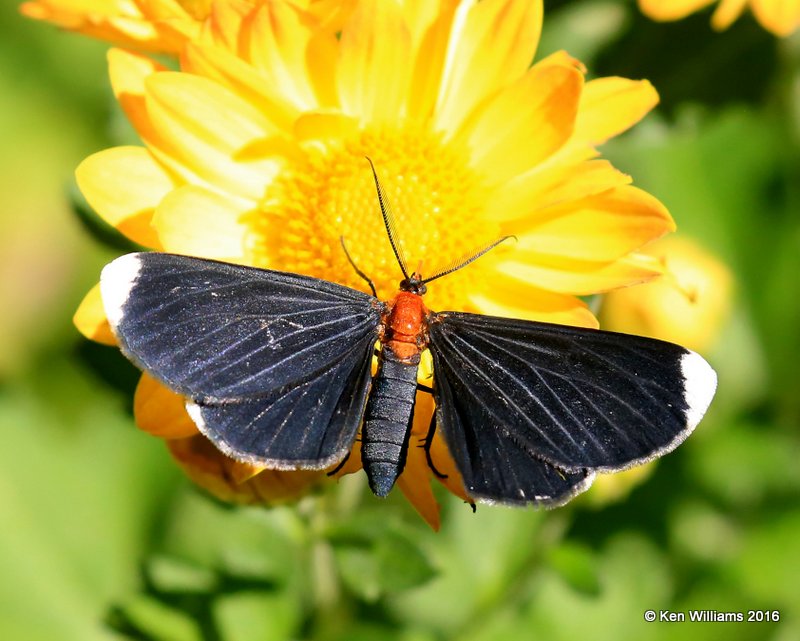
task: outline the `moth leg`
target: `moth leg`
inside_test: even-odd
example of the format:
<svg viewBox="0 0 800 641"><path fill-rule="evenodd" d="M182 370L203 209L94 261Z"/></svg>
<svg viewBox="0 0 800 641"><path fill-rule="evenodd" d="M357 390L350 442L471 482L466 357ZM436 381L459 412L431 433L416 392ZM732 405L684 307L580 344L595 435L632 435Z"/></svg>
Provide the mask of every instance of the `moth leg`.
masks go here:
<svg viewBox="0 0 800 641"><path fill-rule="evenodd" d="M417 391L425 392L432 395L433 394L433 390L431 387L418 383L417 384Z"/></svg>
<svg viewBox="0 0 800 641"><path fill-rule="evenodd" d="M342 460L333 470L329 471L326 475L330 477L338 473L344 466L349 459L352 452L348 452Z"/></svg>
<svg viewBox="0 0 800 641"><path fill-rule="evenodd" d="M420 447L424 448L426 457L427 463L432 472L440 479L445 479L449 476L440 472L439 472L433 462L430 450L432 445L434 435L436 428L436 416L435 413L432 417L428 432ZM418 385L418 389L422 386Z"/></svg>

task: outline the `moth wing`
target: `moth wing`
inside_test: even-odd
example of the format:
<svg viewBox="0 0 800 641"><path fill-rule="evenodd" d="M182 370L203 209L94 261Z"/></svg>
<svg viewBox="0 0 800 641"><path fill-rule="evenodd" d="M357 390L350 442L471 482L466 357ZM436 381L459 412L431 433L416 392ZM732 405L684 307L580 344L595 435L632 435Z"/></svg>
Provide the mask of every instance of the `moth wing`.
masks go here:
<svg viewBox="0 0 800 641"><path fill-rule="evenodd" d="M198 426L224 452L240 460L281 468L324 468L343 457L354 441L369 386L369 366L380 320L380 303L368 295L336 284L303 276L163 253L139 253L120 257L102 270L101 289L108 319L125 355L171 389L187 397L189 410Z"/></svg>
<svg viewBox="0 0 800 641"><path fill-rule="evenodd" d="M674 344L652 339L597 330L445 311L430 318L430 346L433 358L438 423L468 487L475 495L494 500L560 503L586 487L592 472L616 471L640 464L673 450L691 433L710 403L716 387L716 374L699 355ZM561 490L541 492L533 474L564 480ZM525 464L540 472L521 471ZM552 501L535 497L552 494Z"/></svg>

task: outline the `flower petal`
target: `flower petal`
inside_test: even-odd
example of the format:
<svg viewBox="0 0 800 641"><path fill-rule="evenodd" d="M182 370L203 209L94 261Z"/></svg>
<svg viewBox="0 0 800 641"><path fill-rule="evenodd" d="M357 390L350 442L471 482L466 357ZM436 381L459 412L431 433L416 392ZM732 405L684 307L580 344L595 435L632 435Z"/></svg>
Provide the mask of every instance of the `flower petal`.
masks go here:
<svg viewBox="0 0 800 641"><path fill-rule="evenodd" d="M116 345L117 341L110 328L105 312L100 292L100 287L97 283L86 295L80 304L73 317L73 322L76 327L83 335L91 340L108 345Z"/></svg>
<svg viewBox="0 0 800 641"><path fill-rule="evenodd" d="M474 505L474 501L467 493L464 487L462 477L456 466L440 430L437 430L434 435L430 451L430 458L438 473L435 478L453 494L466 502Z"/></svg>
<svg viewBox="0 0 800 641"><path fill-rule="evenodd" d="M135 242L148 247L159 248L158 238L150 223L154 209L174 186L173 180L153 159L146 149L139 147L116 147L91 155L80 164L76 171L76 177L79 188L93 209L107 222Z"/></svg>
<svg viewBox="0 0 800 641"><path fill-rule="evenodd" d="M663 268L659 261L649 256L636 254L611 262L586 262L573 259L531 254L512 261L508 260L498 264L497 270L501 273L549 291L580 295L588 295L645 282L663 273Z"/></svg>
<svg viewBox="0 0 800 641"><path fill-rule="evenodd" d="M266 118L249 103L229 90L208 79L186 73L164 72L151 75L145 79L147 112L153 127L164 144L163 149L184 165L190 167L215 189L255 200L263 196L265 189L278 170L277 162L269 160L260 160L245 164L233 160L237 151L253 141L262 138L273 130Z"/></svg>
<svg viewBox="0 0 800 641"><path fill-rule="evenodd" d="M280 91L282 87L271 84L262 72L246 62L230 53L217 47L188 44L184 50L181 60L183 70L211 79L226 87L258 108L266 117L272 125L267 133L276 134L280 132L289 133L294 120L299 114L298 109L282 96Z"/></svg>
<svg viewBox="0 0 800 641"><path fill-rule="evenodd" d="M162 384L144 372L138 383L134 397L134 414L138 427L151 435L166 439L185 438L199 433L195 424L189 416L185 408L186 399L178 394L168 389Z"/></svg>
<svg viewBox="0 0 800 641"><path fill-rule="evenodd" d="M713 28L720 31L726 29L741 15L748 3L748 0L722 0L712 16L711 24Z"/></svg>
<svg viewBox="0 0 800 641"><path fill-rule="evenodd" d="M439 94L442 77L444 72L449 42L458 3L454 0L442 0L434 16L424 17L420 15L411 20L414 47L415 51L413 55L414 64L407 99L407 112L413 120L427 122L433 114ZM430 8L436 6L434 2L427 1L416 3L418 7Z"/></svg>
<svg viewBox="0 0 800 641"><path fill-rule="evenodd" d="M501 183L534 167L558 150L571 137L583 84L583 75L577 68L554 65L535 65L519 80L504 89L493 99L476 111L459 134L459 139L465 138L472 152L472 163L481 169L490 183Z"/></svg>
<svg viewBox="0 0 800 641"><path fill-rule="evenodd" d="M167 440L167 445L171 454L190 479L221 500L245 504L260 503L271 504L298 498L309 491L313 487L326 479L325 472L308 471L304 470L292 471L265 470L243 482L237 483L232 473L238 463L219 452L208 439L201 435L196 435L188 438Z"/></svg>
<svg viewBox="0 0 800 641"><path fill-rule="evenodd" d="M162 0L138 0L134 2L65 2L61 0L39 0L24 3L20 8L21 12L31 18L49 21L63 28L79 32L92 37L158 52L177 52L185 40L196 35L200 25L199 21L187 14L179 3Z"/></svg>
<svg viewBox="0 0 800 641"><path fill-rule="evenodd" d="M226 1L213 1L208 19L204 25L203 33L201 35L202 40L211 42L231 51L238 51L239 42L243 28L243 22L252 12L255 4L250 0L228 0Z"/></svg>
<svg viewBox="0 0 800 641"><path fill-rule="evenodd" d="M454 24L433 128L448 132L456 131L478 104L524 74L530 65L537 47L542 23L542 0L485 0L478 3L464 2L459 8Z"/></svg>
<svg viewBox="0 0 800 641"><path fill-rule="evenodd" d="M631 177L617 170L607 160L589 160L575 164L550 164L519 176L499 187L487 204L486 216L490 219L508 224L508 229L512 231L516 221L535 215L537 211L579 200L611 189L629 184Z"/></svg>
<svg viewBox="0 0 800 641"><path fill-rule="evenodd" d="M639 7L642 12L649 17L655 20L662 21L668 21L680 19L714 2L716 0L638 0Z"/></svg>
<svg viewBox="0 0 800 641"><path fill-rule="evenodd" d="M268 86L279 88L279 94L299 111L318 107L314 86L309 76L307 65L309 43L318 27L311 21L310 17L289 3L265 2L248 19L245 58L261 71Z"/></svg>
<svg viewBox="0 0 800 641"><path fill-rule="evenodd" d="M473 291L469 298L471 305L480 313L495 316L596 328L598 324L597 320L582 300L573 296L548 291L532 286L528 283L503 275L499 275L490 282L491 287L484 290Z"/></svg>
<svg viewBox="0 0 800 641"><path fill-rule="evenodd" d="M645 80L636 81L617 77L606 77L592 80L585 85L575 126L574 140L600 144L628 129L645 116L659 101L659 96L649 81Z"/></svg>
<svg viewBox="0 0 800 641"><path fill-rule="evenodd" d="M396 3L373 0L360 2L343 29L337 73L337 83L341 105L345 114L360 117L364 122L379 123L391 122L397 119L397 106L405 102L410 72L409 58L411 51L410 35Z"/></svg>
<svg viewBox="0 0 800 641"><path fill-rule="evenodd" d="M647 193L630 185L626 185L544 210L517 227L518 250L527 253L565 257L583 261L602 262L614 260L675 229L675 224L665 207L656 199Z"/></svg>
<svg viewBox="0 0 800 641"><path fill-rule="evenodd" d="M751 7L756 18L766 29L779 36L785 37L793 33L800 25L800 0L752 0Z"/></svg>
<svg viewBox="0 0 800 641"><path fill-rule="evenodd" d="M168 251L183 254L208 258L240 262L245 253L245 238L248 228L241 221L243 215L249 211L250 207L230 198L207 190L201 187L185 186L171 192L162 202L156 211L153 222L162 246Z"/></svg>
<svg viewBox="0 0 800 641"><path fill-rule="evenodd" d="M432 475L424 448L434 407L431 395L424 392L417 392L412 431L409 443L405 468L396 483L407 499L434 531L438 531L440 526L439 511L439 505L435 498L431 487L430 480Z"/></svg>

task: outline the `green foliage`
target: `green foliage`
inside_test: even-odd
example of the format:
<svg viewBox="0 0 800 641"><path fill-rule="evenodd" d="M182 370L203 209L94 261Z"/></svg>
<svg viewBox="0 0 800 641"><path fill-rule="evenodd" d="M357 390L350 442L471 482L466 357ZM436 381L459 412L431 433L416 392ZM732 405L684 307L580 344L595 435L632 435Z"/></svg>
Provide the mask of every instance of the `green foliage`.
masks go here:
<svg viewBox="0 0 800 641"><path fill-rule="evenodd" d="M17 641L248 641L296 639L418 641L535 639L651 640L673 639L800 639L800 465L800 224L799 41L777 41L746 16L724 34L710 31L707 13L673 25L650 23L630 3L605 0L549 2L541 54L566 47L596 74L651 78L663 97L662 108L633 130L603 147L605 156L668 206L682 230L721 256L736 276L735 310L710 357L720 374L720 395L698 432L625 499L605 505L582 500L550 513L479 505L477 513L442 492L442 532L433 533L398 495L381 502L368 494L361 477L346 478L331 489L291 506L268 509L224 506L197 492L178 472L161 443L135 430L129 412L134 373L111 349L86 345L70 328L70 315L106 260L121 249L103 249L90 232L113 244L121 242L85 210L83 228L67 212L69 172L83 156L120 140L119 115L111 115L101 45L17 18L12 2L0 8L0 73L4 212L0 219L0 256L14 250L13 272L0 276L4 304L0 328L0 637ZM780 610L780 621L755 623L646 623L644 610Z"/></svg>

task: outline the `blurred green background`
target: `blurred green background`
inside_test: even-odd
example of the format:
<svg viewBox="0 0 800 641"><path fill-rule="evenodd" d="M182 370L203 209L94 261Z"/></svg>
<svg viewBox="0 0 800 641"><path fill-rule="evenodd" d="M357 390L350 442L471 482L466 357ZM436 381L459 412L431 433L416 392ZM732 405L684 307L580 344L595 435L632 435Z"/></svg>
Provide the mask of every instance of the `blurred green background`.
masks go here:
<svg viewBox="0 0 800 641"><path fill-rule="evenodd" d="M72 211L74 168L82 158L130 136L113 105L105 70L104 44L20 18L13 0L0 6L0 266L0 638L17 641L126 639L229 641L271 639L503 640L508 639L800 639L800 61L800 38L776 40L746 15L724 34L713 33L706 12L675 24L655 24L641 17L631 2L604 0L548 1L540 56L564 47L587 64L591 74L649 78L662 95L662 105L646 121L604 148L604 154L669 207L682 230L726 261L736 278L734 309L709 357L721 375L718 398L696 434L626 497L603 505L590 497L550 512L479 506L477 513L443 494L443 528L435 535L396 492L387 502L368 496L362 478L348 477L333 492L276 510L228 508L201 495L177 471L161 442L136 430L129 411L136 373L114 350L87 343L72 328L71 315L103 264L120 251L100 242ZM644 610L780 610L779 623L645 623Z"/></svg>

